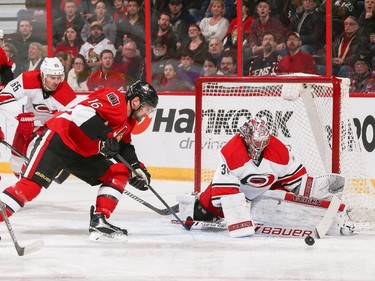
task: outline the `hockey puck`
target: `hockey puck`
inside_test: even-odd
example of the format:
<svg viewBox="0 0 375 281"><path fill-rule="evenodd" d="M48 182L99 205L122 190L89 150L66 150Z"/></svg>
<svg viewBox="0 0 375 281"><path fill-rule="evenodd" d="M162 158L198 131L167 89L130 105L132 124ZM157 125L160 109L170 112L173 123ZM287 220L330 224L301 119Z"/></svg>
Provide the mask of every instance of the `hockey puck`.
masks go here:
<svg viewBox="0 0 375 281"><path fill-rule="evenodd" d="M305 239L305 243L309 246L310 246L314 245L315 241L315 240L314 238L310 236L306 236Z"/></svg>

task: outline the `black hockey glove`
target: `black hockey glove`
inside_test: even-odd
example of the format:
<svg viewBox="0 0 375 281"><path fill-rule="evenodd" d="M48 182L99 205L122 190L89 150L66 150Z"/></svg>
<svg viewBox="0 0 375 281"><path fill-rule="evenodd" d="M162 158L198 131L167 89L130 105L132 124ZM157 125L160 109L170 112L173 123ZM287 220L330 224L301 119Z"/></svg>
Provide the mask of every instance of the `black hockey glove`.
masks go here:
<svg viewBox="0 0 375 281"><path fill-rule="evenodd" d="M144 191L148 189L148 185L150 184L151 180L151 176L144 164L139 162L137 162L130 165L134 168L136 174L132 173L132 177L129 181L129 184L138 189Z"/></svg>
<svg viewBox="0 0 375 281"><path fill-rule="evenodd" d="M119 153L120 147L119 143L118 142L115 138L108 138L108 139L104 141L103 148L102 146L101 153L107 158L111 158L117 154Z"/></svg>

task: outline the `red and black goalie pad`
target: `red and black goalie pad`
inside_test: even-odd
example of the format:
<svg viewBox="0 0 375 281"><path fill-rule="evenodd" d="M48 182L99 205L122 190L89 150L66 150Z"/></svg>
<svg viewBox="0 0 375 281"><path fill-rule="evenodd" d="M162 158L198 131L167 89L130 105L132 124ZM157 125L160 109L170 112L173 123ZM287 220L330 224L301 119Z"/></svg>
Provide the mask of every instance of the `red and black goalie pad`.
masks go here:
<svg viewBox="0 0 375 281"><path fill-rule="evenodd" d="M18 119L19 123L16 130L13 141L12 146L18 150L23 154L26 155L27 150L28 146L34 137L33 133L34 129L34 114L31 112L25 112L27 113L22 113L17 116L17 121ZM17 156L17 154L13 152L12 153L12 154Z"/></svg>

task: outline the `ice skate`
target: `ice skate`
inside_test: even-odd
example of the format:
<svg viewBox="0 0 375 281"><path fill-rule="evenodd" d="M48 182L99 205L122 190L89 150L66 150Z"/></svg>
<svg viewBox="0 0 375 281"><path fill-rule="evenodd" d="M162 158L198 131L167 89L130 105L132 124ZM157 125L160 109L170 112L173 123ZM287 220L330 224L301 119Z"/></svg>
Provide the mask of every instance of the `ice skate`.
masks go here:
<svg viewBox="0 0 375 281"><path fill-rule="evenodd" d="M100 213L94 213L95 207L91 205L90 216L90 224L89 229L90 235L89 239L93 241L104 241L108 242L127 241L127 229L122 229L113 225L108 223L104 215Z"/></svg>

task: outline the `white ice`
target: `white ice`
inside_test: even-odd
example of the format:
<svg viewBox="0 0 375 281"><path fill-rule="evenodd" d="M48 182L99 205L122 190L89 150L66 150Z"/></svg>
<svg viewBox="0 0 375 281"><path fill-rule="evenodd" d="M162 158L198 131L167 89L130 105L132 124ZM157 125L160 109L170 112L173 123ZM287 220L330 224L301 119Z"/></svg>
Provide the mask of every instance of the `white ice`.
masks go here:
<svg viewBox="0 0 375 281"><path fill-rule="evenodd" d="M10 218L19 243L21 247L39 239L44 240L45 246L39 251L22 257L18 256L4 224L0 223L0 280L36 280L92 280L99 281L130 280L134 281L153 280L167 281L182 280L211 280L226 281L259 280L315 280L319 281L338 280L354 281L359 280L375 280L375 244L374 233L360 233L350 237L328 237L316 241L314 247L307 246L302 239L294 238L290 239L263 237L244 238L238 239L230 238L226 231L186 231L181 226L170 224L171 216L160 216L124 194L109 222L125 228L129 231L128 241L124 243L102 243L88 241L89 208L95 201L97 188L89 186L75 178L69 178L63 185L52 184L48 190L43 190L41 195L23 209ZM152 185L171 206L176 203L175 194L192 191L192 182L153 181ZM129 187L128 190L161 209L165 208L151 191L140 192ZM15 178L10 175L2 175L1 190L15 182Z"/></svg>

